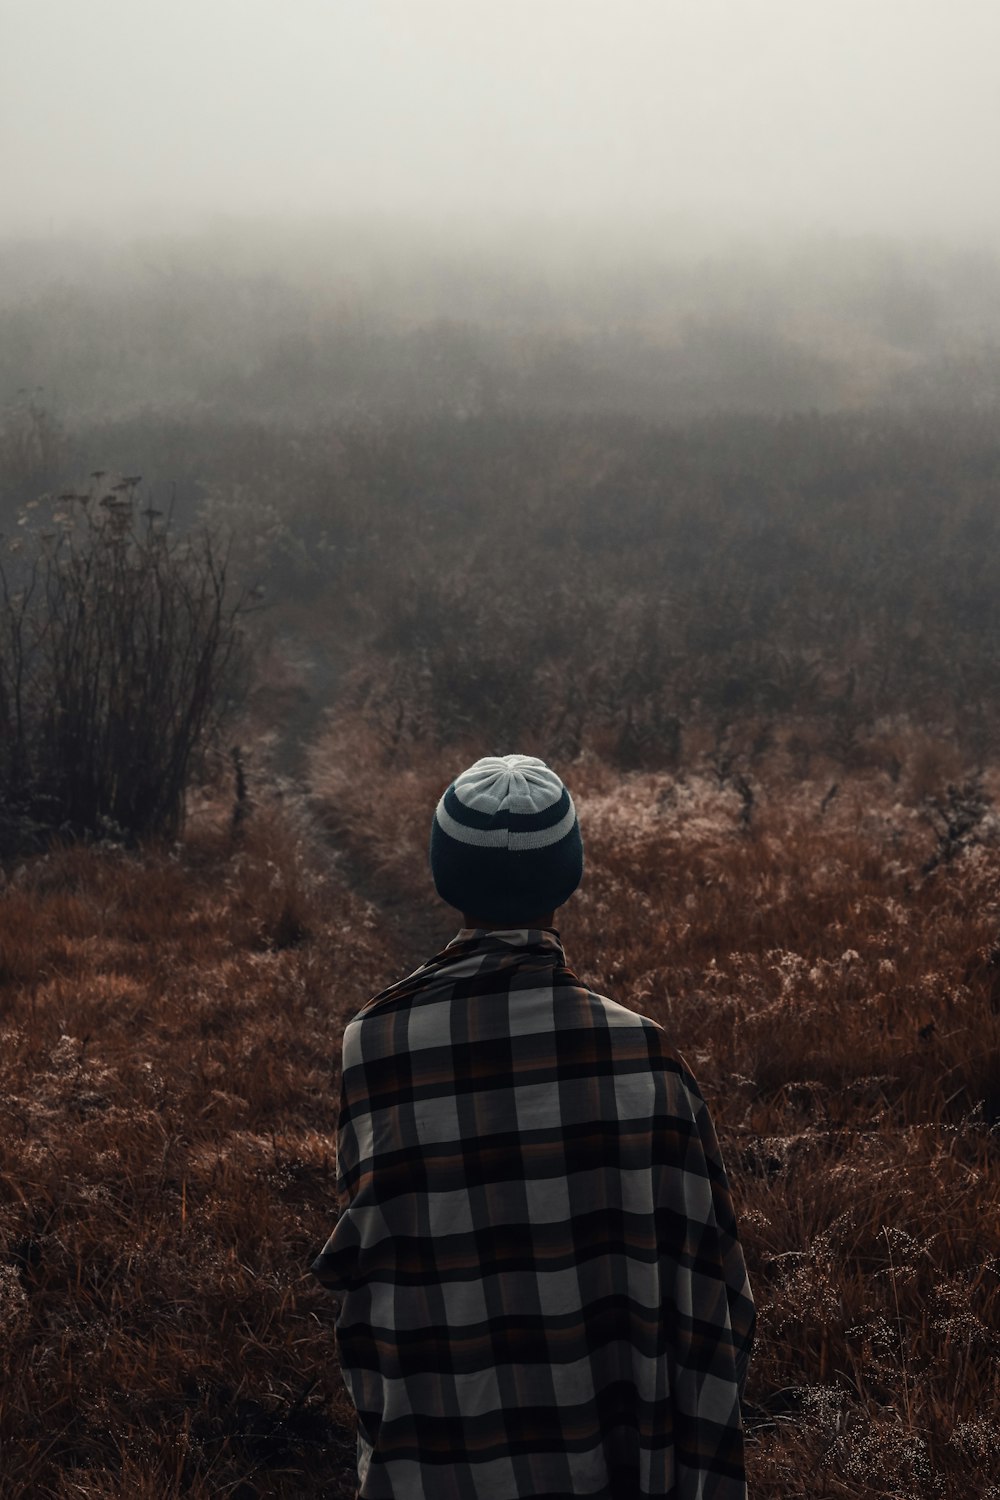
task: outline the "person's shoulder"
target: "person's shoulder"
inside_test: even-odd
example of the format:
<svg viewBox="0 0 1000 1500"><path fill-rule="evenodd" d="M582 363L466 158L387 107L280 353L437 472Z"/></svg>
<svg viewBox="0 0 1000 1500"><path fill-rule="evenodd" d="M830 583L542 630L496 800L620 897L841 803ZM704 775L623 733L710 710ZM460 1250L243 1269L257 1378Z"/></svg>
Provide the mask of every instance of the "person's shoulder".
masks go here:
<svg viewBox="0 0 1000 1500"><path fill-rule="evenodd" d="M639 1027L667 1038L665 1031L661 1024L654 1019L625 1005L621 1002L585 986L584 991L592 1005L603 1014L607 1024L614 1027Z"/></svg>
<svg viewBox="0 0 1000 1500"><path fill-rule="evenodd" d="M432 982L432 969L430 963L425 963L404 977L395 981L369 998L349 1019L347 1026L360 1025L369 1019L391 1012L396 1005L412 1002L414 996L427 989Z"/></svg>
<svg viewBox="0 0 1000 1500"><path fill-rule="evenodd" d="M655 1036L661 1037L666 1041L665 1028L653 1018L624 1004L620 1001L596 990L572 974L575 983L570 987L576 990L583 1001L594 1013L595 1019L613 1028L633 1029L640 1028Z"/></svg>
<svg viewBox="0 0 1000 1500"><path fill-rule="evenodd" d="M442 976L440 954L369 998L345 1023L343 1035L343 1050L345 1062L370 1061L399 1052L400 1013L405 1012L407 1017L419 1012L428 1018L447 1002L450 976ZM411 1023L407 1019L403 1032L409 1032ZM431 1026L441 1024L431 1020Z"/></svg>
<svg viewBox="0 0 1000 1500"><path fill-rule="evenodd" d="M700 1100L701 1092L696 1079L684 1056L671 1041L665 1026L658 1020L594 990L587 988L585 992L591 1005L599 1015L603 1024L624 1030L642 1028L651 1061L662 1067L663 1071L674 1074L689 1092Z"/></svg>

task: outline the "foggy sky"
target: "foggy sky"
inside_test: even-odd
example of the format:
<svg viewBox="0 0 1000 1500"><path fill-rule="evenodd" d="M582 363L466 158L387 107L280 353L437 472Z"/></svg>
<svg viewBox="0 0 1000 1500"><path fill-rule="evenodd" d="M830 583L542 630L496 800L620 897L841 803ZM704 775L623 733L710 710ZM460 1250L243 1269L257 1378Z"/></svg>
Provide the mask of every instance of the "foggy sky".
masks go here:
<svg viewBox="0 0 1000 1500"><path fill-rule="evenodd" d="M366 212L489 223L519 216L544 223L577 218L618 227L684 214L732 228L927 234L952 240L1000 238L996 166L1000 155L1000 7L996 0L0 0L0 232L58 234L82 222L137 230L208 214L292 215Z"/></svg>

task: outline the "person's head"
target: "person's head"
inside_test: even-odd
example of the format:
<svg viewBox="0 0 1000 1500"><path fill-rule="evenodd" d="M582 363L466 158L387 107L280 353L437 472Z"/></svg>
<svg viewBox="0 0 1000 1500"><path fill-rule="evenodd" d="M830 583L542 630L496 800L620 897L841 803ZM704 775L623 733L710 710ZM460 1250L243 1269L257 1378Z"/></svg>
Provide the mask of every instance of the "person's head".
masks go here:
<svg viewBox="0 0 1000 1500"><path fill-rule="evenodd" d="M462 912L466 927L551 927L556 908L564 904L578 887L583 873L583 846L573 800L557 774L536 757L514 754L481 758L450 783L438 803L431 827L430 862L435 888L443 900Z"/></svg>

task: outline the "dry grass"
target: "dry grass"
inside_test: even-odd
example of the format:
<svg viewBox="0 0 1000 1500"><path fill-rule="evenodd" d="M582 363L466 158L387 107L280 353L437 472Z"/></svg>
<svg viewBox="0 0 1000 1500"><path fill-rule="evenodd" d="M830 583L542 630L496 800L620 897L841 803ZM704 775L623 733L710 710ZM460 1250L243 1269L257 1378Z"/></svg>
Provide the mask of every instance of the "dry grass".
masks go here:
<svg viewBox="0 0 1000 1500"><path fill-rule="evenodd" d="M337 1374L328 1300L306 1271L334 1216L335 1056L344 1021L384 979L385 965L370 911L330 874L322 879L281 810L264 807L235 851L223 829L203 822L181 850L148 850L138 859L115 850L64 849L15 870L0 902L0 1324L0 1466L3 1494L29 1496L244 1496L354 1493L338 1476L354 1463L349 1408Z"/></svg>
<svg viewBox="0 0 1000 1500"><path fill-rule="evenodd" d="M393 769L363 727L343 725L314 747L311 814L342 852L324 864L301 805L268 803L250 819L242 845L229 844L226 809L206 807L181 848L61 850L14 871L0 901L0 1464L4 1494L40 1496L350 1496L354 1449L350 1408L337 1371L329 1307L305 1270L334 1217L335 1064L344 1020L375 990L453 935L459 922L434 902L425 861L430 809L449 777L481 751L469 744ZM734 783L706 775L615 774L594 757L561 767L579 804L588 861L584 885L558 919L570 961L587 982L663 1022L710 1098L733 1181L761 1323L748 1391L751 1493L756 1497L1000 1497L1000 1323L1000 980L1000 859L994 818L984 817L959 853L922 873L942 842L927 797L946 797L949 757L921 743L899 746L897 778L876 767L840 780L795 781L780 758L755 780L752 813ZM996 804L1000 778L983 784Z"/></svg>
<svg viewBox="0 0 1000 1500"><path fill-rule="evenodd" d="M936 837L883 776L846 785L821 814L822 787L775 785L747 834L739 832L740 799L705 782L676 786L665 778L633 778L626 789L581 796L593 876L565 916L564 937L591 984L662 1020L688 1059L712 1103L740 1205L743 1237L760 1313L760 1338L749 1386L752 1490L761 1495L929 1496L987 1494L990 1450L1000 1451L1000 1024L991 958L1000 930L1000 860L992 838L921 877Z"/></svg>

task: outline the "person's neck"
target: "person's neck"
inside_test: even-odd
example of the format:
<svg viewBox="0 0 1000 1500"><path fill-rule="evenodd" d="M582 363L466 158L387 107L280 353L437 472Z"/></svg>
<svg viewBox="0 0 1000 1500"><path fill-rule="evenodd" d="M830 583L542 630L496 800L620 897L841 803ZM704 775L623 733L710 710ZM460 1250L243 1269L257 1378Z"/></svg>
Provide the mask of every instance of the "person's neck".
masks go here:
<svg viewBox="0 0 1000 1500"><path fill-rule="evenodd" d="M554 911L549 912L529 919L514 921L508 921L500 923L486 921L480 918L467 914L463 914L463 924L466 928L492 931L514 929L541 929L554 927Z"/></svg>

